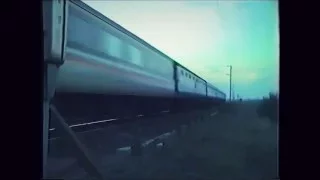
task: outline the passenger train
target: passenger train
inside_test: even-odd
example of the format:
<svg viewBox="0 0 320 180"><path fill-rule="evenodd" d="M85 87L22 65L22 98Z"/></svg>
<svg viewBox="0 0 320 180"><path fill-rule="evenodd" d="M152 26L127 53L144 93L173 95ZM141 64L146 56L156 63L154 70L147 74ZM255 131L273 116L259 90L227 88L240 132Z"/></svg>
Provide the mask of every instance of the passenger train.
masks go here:
<svg viewBox="0 0 320 180"><path fill-rule="evenodd" d="M198 106L211 105L224 102L227 95L213 85L200 77L135 35L81 1L70 0L66 1L56 0L58 1L44 1L44 18L45 46L49 52L54 53L55 49L63 48L63 60L60 66L56 84L55 94L53 102L63 111L62 114L67 115L72 119L71 114L76 114L77 117L85 114L89 114L97 118L112 111L116 114L123 113L123 109L130 111L142 111L148 109L176 109L182 106L187 106L192 104Z"/></svg>

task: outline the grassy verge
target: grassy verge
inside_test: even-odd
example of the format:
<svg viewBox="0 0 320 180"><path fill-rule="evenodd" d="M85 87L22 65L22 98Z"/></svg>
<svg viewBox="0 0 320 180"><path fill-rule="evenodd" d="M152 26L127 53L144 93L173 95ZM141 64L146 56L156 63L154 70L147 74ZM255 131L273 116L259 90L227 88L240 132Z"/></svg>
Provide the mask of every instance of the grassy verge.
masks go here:
<svg viewBox="0 0 320 180"><path fill-rule="evenodd" d="M262 111L266 115L271 114L274 101L270 98L263 101L250 101L234 102L228 103L222 106L217 115L213 116L207 116L206 120L194 122L181 136L174 136L166 142L168 146L161 150L150 153L146 153L141 156L122 156L112 155L100 156L100 162L99 166L108 179L201 179L232 180L248 180L271 179L276 177L277 159L277 132L276 123L266 118L259 118L257 111ZM186 119L198 117L193 113L187 113L171 119L173 120L181 118ZM75 175L81 176L84 171L80 171ZM83 177L83 179L88 179L88 177Z"/></svg>
<svg viewBox="0 0 320 180"><path fill-rule="evenodd" d="M154 154L141 157L130 157L124 158L122 162L118 161L115 163L107 174L113 178L119 178L162 179L206 179L229 180L245 180L270 179L276 176L276 128L275 124L265 118L259 118L255 111L260 101L254 102L242 102L241 104L233 103L227 104L223 108L227 111L233 110L237 112L236 115L233 113L221 113L206 120L195 124L181 137L175 137L174 143L164 150Z"/></svg>

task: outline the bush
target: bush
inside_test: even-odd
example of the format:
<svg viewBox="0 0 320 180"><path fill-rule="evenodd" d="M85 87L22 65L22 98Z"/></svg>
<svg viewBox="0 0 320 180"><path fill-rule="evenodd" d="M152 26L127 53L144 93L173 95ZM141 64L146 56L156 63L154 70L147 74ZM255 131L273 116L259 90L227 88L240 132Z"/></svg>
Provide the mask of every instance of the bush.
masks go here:
<svg viewBox="0 0 320 180"><path fill-rule="evenodd" d="M257 109L257 113L259 116L260 117L268 117L270 120L277 121L278 113L278 104L279 98L278 94L274 93L269 93L269 97L264 97L263 99L259 105Z"/></svg>

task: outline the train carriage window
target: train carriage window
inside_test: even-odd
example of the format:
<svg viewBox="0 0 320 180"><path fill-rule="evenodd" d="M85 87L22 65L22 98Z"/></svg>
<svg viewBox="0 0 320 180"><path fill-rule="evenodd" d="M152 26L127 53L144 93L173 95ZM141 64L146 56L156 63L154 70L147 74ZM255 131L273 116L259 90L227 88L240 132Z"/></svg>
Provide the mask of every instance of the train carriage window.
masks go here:
<svg viewBox="0 0 320 180"><path fill-rule="evenodd" d="M166 77L167 75L171 77L171 76L173 73L173 66L172 61L166 58L162 57L161 58L161 62L163 62L163 73Z"/></svg>
<svg viewBox="0 0 320 180"><path fill-rule="evenodd" d="M150 59L151 56L151 53L147 51L143 51L143 59L144 67L150 71L153 71L152 64L154 64L150 61L151 57Z"/></svg>
<svg viewBox="0 0 320 180"><path fill-rule="evenodd" d="M138 49L131 45L128 45L129 50L129 54L130 62L131 62L139 66L140 66L144 65L142 63L141 53Z"/></svg>
<svg viewBox="0 0 320 180"><path fill-rule="evenodd" d="M156 53L152 52L144 52L144 59L142 63L144 64L145 68L149 70L162 76L164 76L171 77L174 71L172 61L162 57ZM184 70L180 69L180 72L183 76L183 71Z"/></svg>
<svg viewBox="0 0 320 180"><path fill-rule="evenodd" d="M108 48L108 54L114 57L121 58L121 40L119 38L112 35L109 35Z"/></svg>
<svg viewBox="0 0 320 180"><path fill-rule="evenodd" d="M102 34L102 32L100 28L96 26L92 26L90 29L90 31L91 37L90 35L91 41L91 48L92 48L97 51L100 51L100 53L102 49L101 48L101 42L103 39L101 38Z"/></svg>
<svg viewBox="0 0 320 180"><path fill-rule="evenodd" d="M154 71L158 73L159 74L163 74L163 69L164 69L163 65L163 61L161 61L160 57L156 54L154 54L152 58L152 62L153 60L152 64Z"/></svg>
<svg viewBox="0 0 320 180"><path fill-rule="evenodd" d="M85 45L88 48L93 48L97 46L97 36L98 36L97 32L98 30L92 26L86 21L85 20L78 17L73 14L67 17L69 17L68 21L67 34L68 32L67 41L70 42L75 42L79 44Z"/></svg>
<svg viewBox="0 0 320 180"><path fill-rule="evenodd" d="M146 55L147 53L146 60L144 60L145 67L154 73L159 74L157 75L163 74L163 71L164 67L163 67L161 59L159 59L159 58L155 53L148 51L147 50Z"/></svg>
<svg viewBox="0 0 320 180"><path fill-rule="evenodd" d="M68 25L67 29L68 37L67 35L68 41L68 42L71 41L75 42L79 41L78 39L82 37L83 38L87 38L82 36L81 37L81 32L85 31L85 26L86 28L84 20L82 20L78 18L74 15L70 13L70 15L68 17ZM84 26L80 31L75 30L82 26Z"/></svg>
<svg viewBox="0 0 320 180"><path fill-rule="evenodd" d="M108 51L109 38L110 34L109 36L104 30L101 30L100 45L101 47L99 48L103 51L101 52L107 53Z"/></svg>

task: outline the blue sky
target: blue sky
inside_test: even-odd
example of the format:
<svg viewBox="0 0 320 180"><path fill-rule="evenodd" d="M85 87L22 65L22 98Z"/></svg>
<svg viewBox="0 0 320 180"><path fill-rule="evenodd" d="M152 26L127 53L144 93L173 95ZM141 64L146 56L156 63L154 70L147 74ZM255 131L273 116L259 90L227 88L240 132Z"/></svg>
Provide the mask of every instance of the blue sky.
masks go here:
<svg viewBox="0 0 320 180"><path fill-rule="evenodd" d="M229 72L226 66L230 64L233 66L233 80L235 92L244 98L260 98L272 91L278 91L279 73L279 45L278 14L278 1L252 1L248 0L242 1L208 1L192 0L162 1L100 1L88 0L84 2L154 46L188 68L219 88L228 94L229 89L229 77L225 74Z"/></svg>

